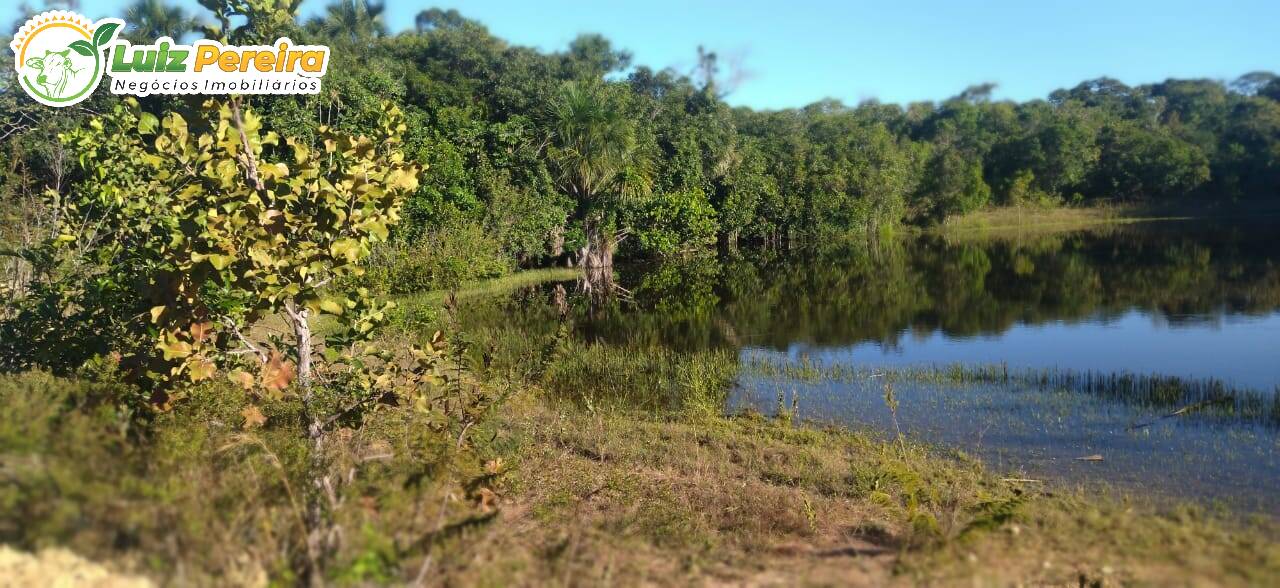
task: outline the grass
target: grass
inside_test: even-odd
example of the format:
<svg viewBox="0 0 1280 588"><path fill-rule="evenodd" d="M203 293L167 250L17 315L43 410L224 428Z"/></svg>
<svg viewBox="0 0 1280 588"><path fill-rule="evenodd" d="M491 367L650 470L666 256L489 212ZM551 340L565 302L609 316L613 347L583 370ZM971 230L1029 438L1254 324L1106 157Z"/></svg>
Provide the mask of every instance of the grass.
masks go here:
<svg viewBox="0 0 1280 588"><path fill-rule="evenodd" d="M996 238L1001 239L1015 239L1038 236L1051 233L1152 221L1207 219L1237 219L1279 215L1280 209L1275 204L1251 202L1237 203L1198 203L1194 202L1150 204L1132 203L1104 203L1085 206L1056 207L1022 206L992 207L948 219L931 230L950 239L967 240Z"/></svg>
<svg viewBox="0 0 1280 588"><path fill-rule="evenodd" d="M681 585L715 583L742 584L1066 584L1161 583L1237 585L1264 583L1280 571L1280 551L1270 522L1241 526L1188 507L1161 513L1137 503L1003 480L968 458L912 443L885 443L851 431L790 425L753 414L724 417L655 417L627 410L593 410L527 397L503 415L501 428L512 432L511 467L504 489L503 524L489 527L470 541L480 566L452 569L447 584L572 584Z"/></svg>
<svg viewBox="0 0 1280 588"><path fill-rule="evenodd" d="M714 415L720 413L736 372L736 357L726 349L683 353L659 347L641 348L600 344L585 344L574 341L562 343L545 375L545 385L557 398L571 400L588 410L600 406L618 406L658 413L674 412L689 415Z"/></svg>
<svg viewBox="0 0 1280 588"><path fill-rule="evenodd" d="M549 268L525 270L504 276L465 284L454 293L459 300L501 295L525 287L537 285L542 283L574 280L582 275L580 269L574 268L557 267ZM434 290L403 297L396 302L406 305L419 305L438 306L446 300L451 291L445 290Z"/></svg>
<svg viewBox="0 0 1280 588"><path fill-rule="evenodd" d="M499 296L521 288L549 282L568 281L582 276L579 268L551 268L524 270L504 276L467 283L456 290L433 290L411 295L391 298L401 308L397 311L399 320L415 325L433 322L437 317L434 312L444 304L451 292L460 301ZM263 319L254 327L253 336L270 334L288 334L290 329L285 315L281 314ZM323 334L335 328L336 322L333 317L322 315L314 319L312 329L314 333Z"/></svg>
<svg viewBox="0 0 1280 588"><path fill-rule="evenodd" d="M946 237L955 239L1010 238L1039 235L1048 232L1069 231L1106 225L1123 224L1154 220L1171 220L1178 217L1161 216L1145 214L1137 208L1112 205L1099 205L1088 207L1004 207L985 209L957 217L951 217L933 230Z"/></svg>
<svg viewBox="0 0 1280 588"><path fill-rule="evenodd" d="M644 389L666 381L661 397L694 398L723 380L722 359L648 350L607 351L573 345L562 349L584 358L554 357L538 384L529 383L470 433L475 445L456 452L450 430L435 432L432 417L389 406L359 429L341 429L332 436L331 458L342 481L334 510L343 538L328 577L336 585L407 584L432 556L428 577L432 585L945 584L1180 583L1226 585L1260 584L1280 573L1280 546L1274 521L1232 522L1192 506L1160 511L1142 501L1005 479L964 454L903 440L886 442L862 433L746 414L722 416L698 401L659 411L626 406ZM303 439L296 427L297 407L288 402L265 402L266 426L247 429L239 413L247 399L222 384L197 388L176 411L159 416L144 435L110 400L127 389L30 374L0 377L0 541L32 553L58 544L113 569L181 585L291 583L289 560L297 555L298 493L303 491ZM614 369L611 401L584 402L572 392Z"/></svg>
<svg viewBox="0 0 1280 588"><path fill-rule="evenodd" d="M478 373L491 385L517 391L468 433L471 444L457 445L458 427L407 407L384 406L362 426L334 432L329 450L339 488L332 506L342 538L327 577L335 585L406 584L424 572L429 585L616 585L779 584L821 585L1008 584L1264 584L1280 573L1280 532L1274 519L1238 520L1216 511L1002 477L963 452L753 413L724 416L720 408L740 367L736 354L583 342L562 325L532 332L512 321L462 334L483 357ZM108 568L180 585L292 583L291 561L299 555L299 492L306 492L305 449L295 402L258 400L268 422L251 428L240 414L250 399L221 383L200 387L144 428L118 409L128 388L27 374L0 378L0 541L32 554L59 545ZM795 378L851 377L814 364L770 366L748 363L745 369L773 369ZM1010 377L989 367L918 374L941 381ZM503 279L482 287L495 292L566 275L562 272ZM430 293L403 305L409 310L443 300Z"/></svg>

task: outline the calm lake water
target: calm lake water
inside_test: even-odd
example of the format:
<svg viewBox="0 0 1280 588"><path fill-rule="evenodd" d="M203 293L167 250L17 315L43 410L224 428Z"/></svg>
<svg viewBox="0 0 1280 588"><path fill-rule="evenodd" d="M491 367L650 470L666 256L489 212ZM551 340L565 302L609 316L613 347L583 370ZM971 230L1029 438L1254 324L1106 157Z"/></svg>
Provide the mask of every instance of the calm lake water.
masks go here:
<svg viewBox="0 0 1280 588"><path fill-rule="evenodd" d="M1223 502L1239 508L1280 514L1280 305L1280 244L1274 223L1180 221L1126 225L1022 239L951 239L929 236L840 244L809 253L763 253L624 270L619 277L631 300L578 320L581 337L621 345L656 345L685 350L724 348L738 355L742 369L727 409L776 410L780 394L806 418L844 423L956 447L981 457L994 468L1030 478L1138 488L1145 492ZM992 367L997 377L938 376L951 364ZM890 384L899 403L895 421L884 400L884 373L903 373ZM1102 462L1075 459L1101 454Z"/></svg>

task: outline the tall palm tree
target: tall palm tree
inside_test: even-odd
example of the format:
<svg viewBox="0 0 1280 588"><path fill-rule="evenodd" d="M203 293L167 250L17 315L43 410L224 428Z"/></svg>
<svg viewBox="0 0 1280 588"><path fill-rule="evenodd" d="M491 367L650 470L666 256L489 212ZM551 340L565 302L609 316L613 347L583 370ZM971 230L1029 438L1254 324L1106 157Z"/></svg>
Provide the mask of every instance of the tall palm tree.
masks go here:
<svg viewBox="0 0 1280 588"><path fill-rule="evenodd" d="M652 158L644 148L637 124L627 111L626 93L599 81L566 83L552 102L550 108L551 145L548 152L559 188L577 201L586 236L586 244L580 254L581 265L588 270L612 267L612 259L617 240L611 224L618 203L648 194L652 184Z"/></svg>
<svg viewBox="0 0 1280 588"><path fill-rule="evenodd" d="M385 2L366 0L340 0L327 6L325 16L312 19L308 25L312 30L330 39L346 41L354 46L367 45L374 39L387 35L387 27L383 18L386 7Z"/></svg>
<svg viewBox="0 0 1280 588"><path fill-rule="evenodd" d="M183 7L168 4L163 0L137 0L125 10L126 35L131 41L149 43L162 36L167 36L177 40L196 31L202 25L201 21L190 14Z"/></svg>

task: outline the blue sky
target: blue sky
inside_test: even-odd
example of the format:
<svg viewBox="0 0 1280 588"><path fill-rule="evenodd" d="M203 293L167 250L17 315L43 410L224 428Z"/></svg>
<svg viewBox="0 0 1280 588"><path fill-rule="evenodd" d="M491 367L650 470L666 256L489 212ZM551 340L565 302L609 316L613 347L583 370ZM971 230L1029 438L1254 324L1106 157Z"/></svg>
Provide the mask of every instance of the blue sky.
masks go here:
<svg viewBox="0 0 1280 588"><path fill-rule="evenodd" d="M978 0L873 2L800 0L762 2L754 0L476 0L438 3L427 0L388 0L387 22L393 31L411 28L414 14L429 5L455 9L487 25L493 33L514 43L557 51L580 32L599 32L635 54L637 63L688 71L699 43L742 65L748 75L728 100L762 109L799 106L830 96L852 104L867 98L899 103L950 97L972 83L997 82L996 97L1022 100L1046 96L1052 90L1104 75L1135 85L1174 77L1205 77L1229 80L1247 72L1262 69L1280 72L1280 0L1095 0L1049 1ZM81 0L81 11L92 17L120 15L127 0ZM320 13L327 0L304 0L303 14ZM180 4L195 7L195 0L179 0Z"/></svg>

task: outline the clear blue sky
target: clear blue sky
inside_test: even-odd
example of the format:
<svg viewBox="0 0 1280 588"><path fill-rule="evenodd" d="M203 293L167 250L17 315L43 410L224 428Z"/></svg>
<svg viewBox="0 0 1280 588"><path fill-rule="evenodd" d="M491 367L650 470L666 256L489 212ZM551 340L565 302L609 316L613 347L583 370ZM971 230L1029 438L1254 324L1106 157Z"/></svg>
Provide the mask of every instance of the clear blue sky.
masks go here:
<svg viewBox="0 0 1280 588"><path fill-rule="evenodd" d="M799 106L830 96L852 104L868 97L898 103L950 97L972 83L997 82L996 97L1022 100L1046 96L1051 91L1106 74L1133 85L1174 77L1204 77L1228 80L1258 69L1280 72L1280 0L951 0L882 2L797 0L474 0L468 1L388 0L387 20L392 32L412 28L414 14L428 6L455 8L511 42L551 50L561 49L580 32L599 32L635 54L637 64L689 70L699 44L740 60L750 75L728 99L732 103L764 108ZM128 0L81 0L81 11L92 17L120 15ZM303 14L320 13L327 0L304 0ZM196 7L195 0L178 0L180 4Z"/></svg>

